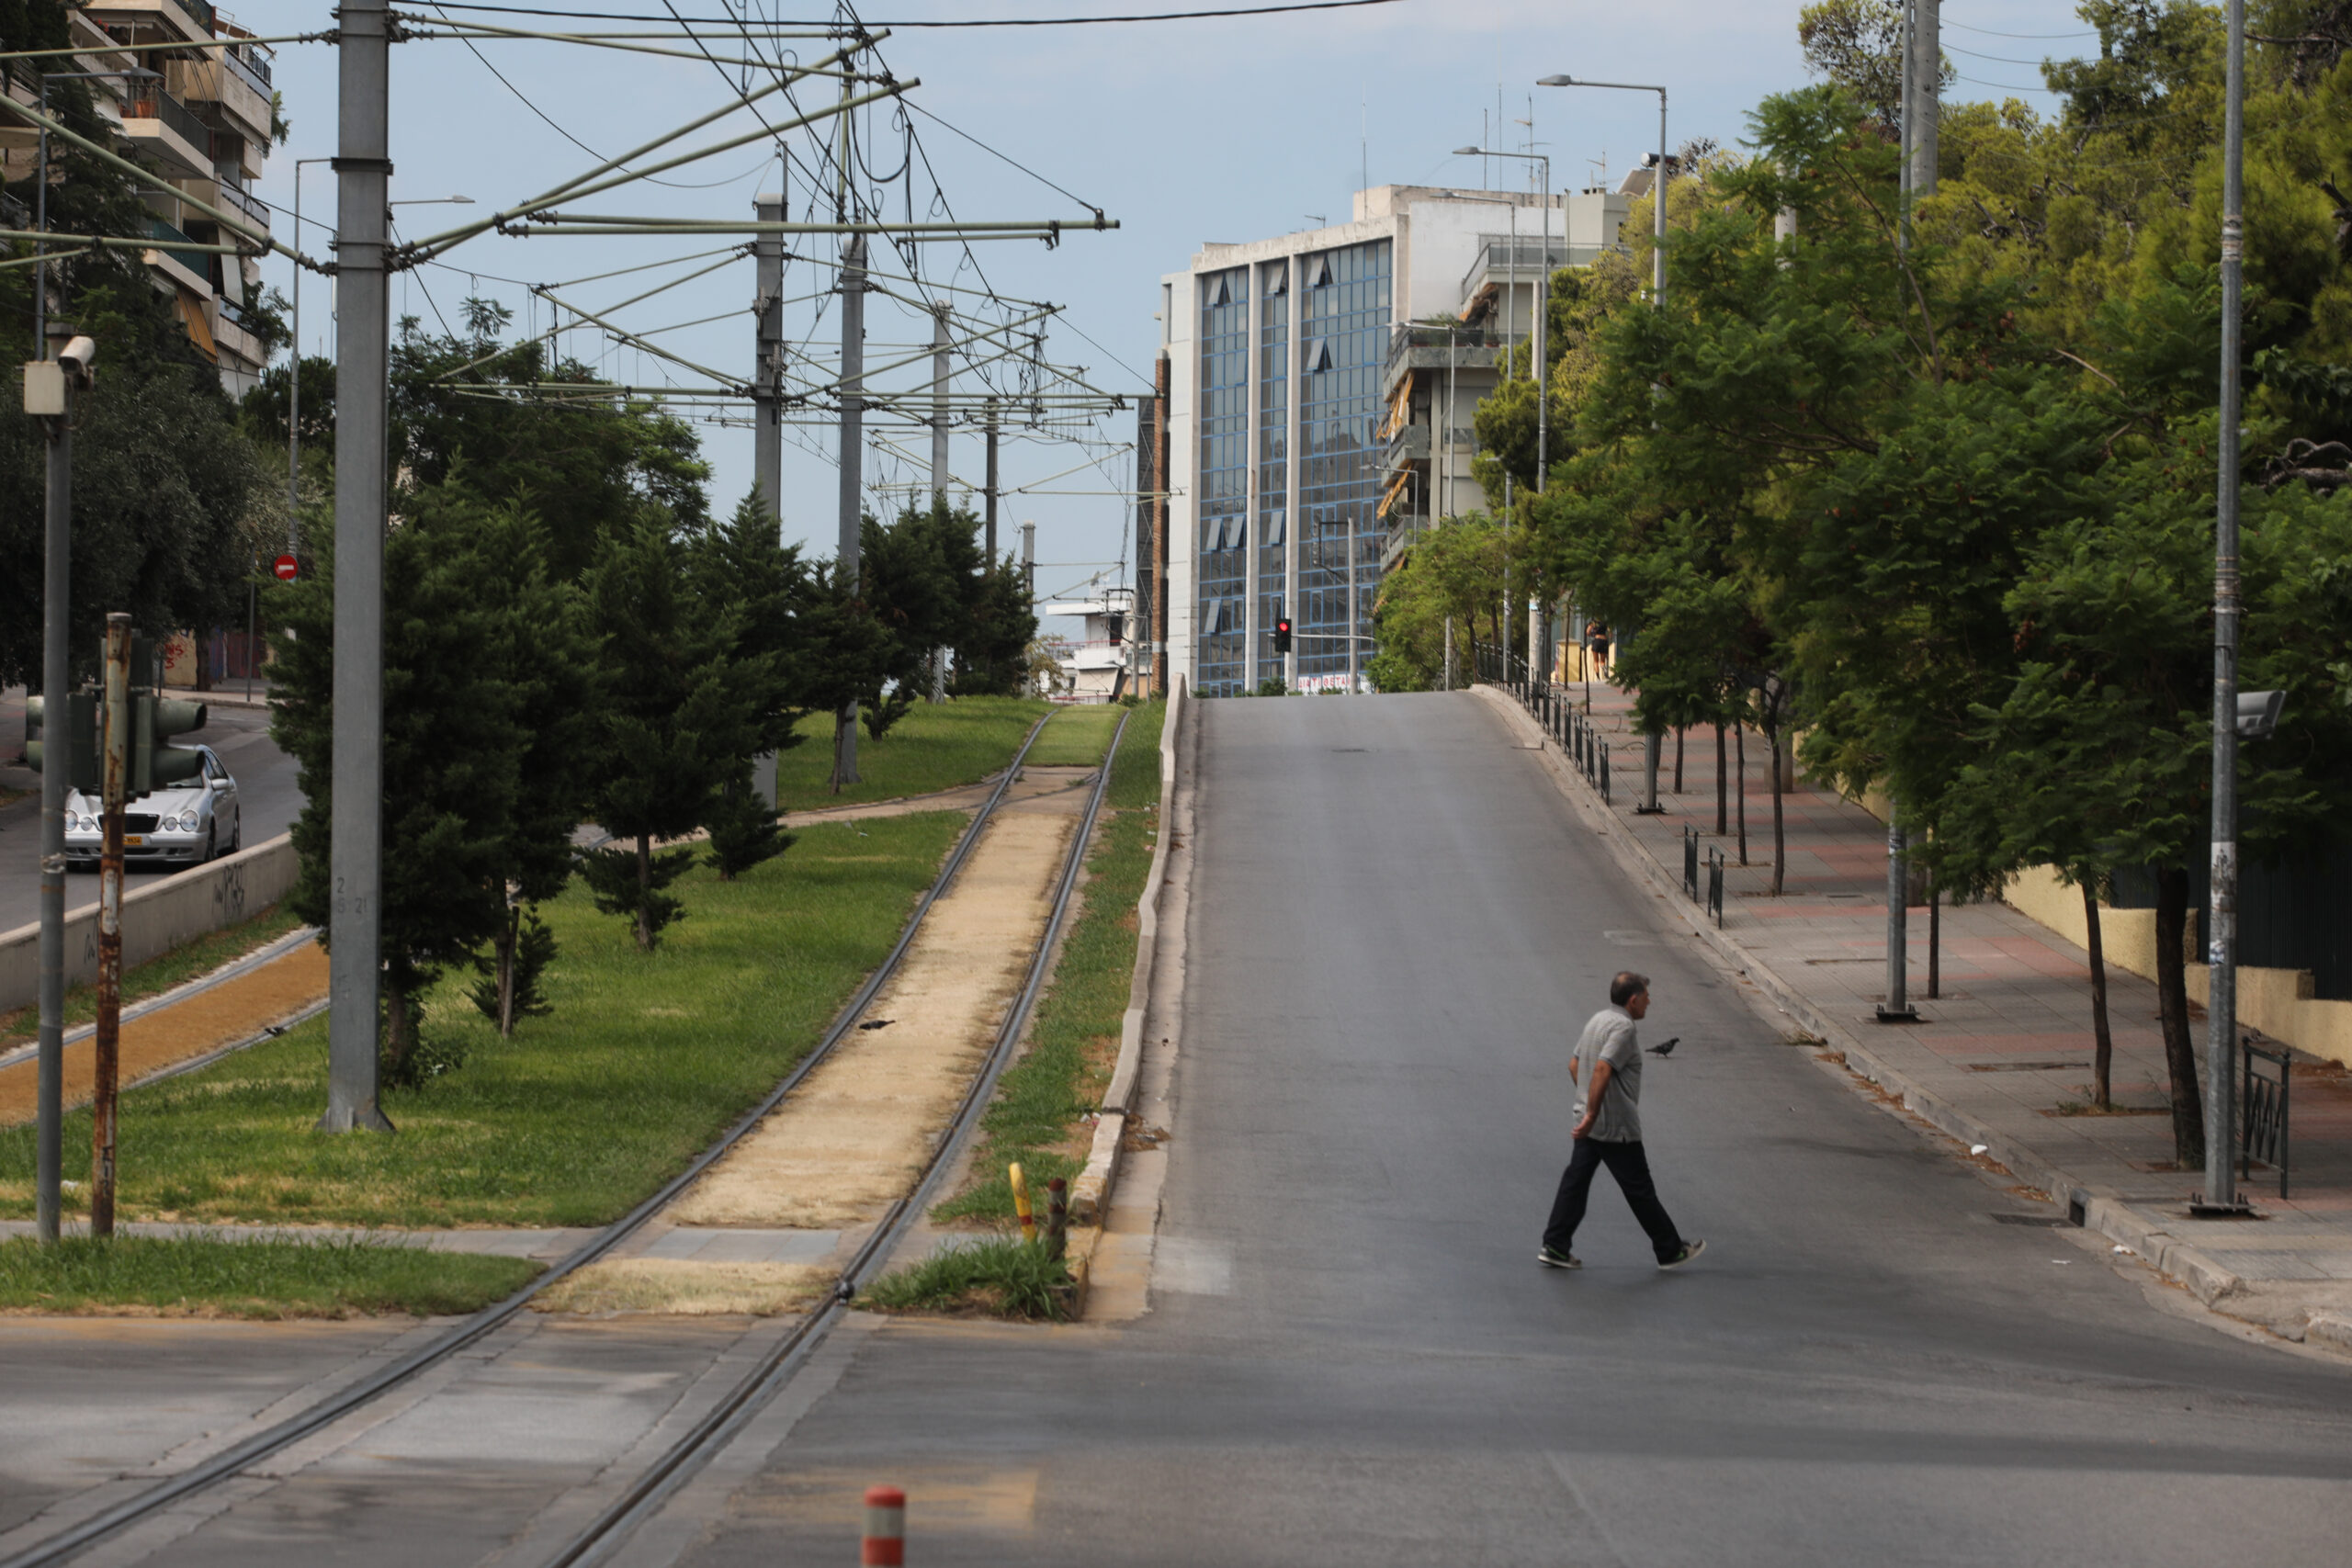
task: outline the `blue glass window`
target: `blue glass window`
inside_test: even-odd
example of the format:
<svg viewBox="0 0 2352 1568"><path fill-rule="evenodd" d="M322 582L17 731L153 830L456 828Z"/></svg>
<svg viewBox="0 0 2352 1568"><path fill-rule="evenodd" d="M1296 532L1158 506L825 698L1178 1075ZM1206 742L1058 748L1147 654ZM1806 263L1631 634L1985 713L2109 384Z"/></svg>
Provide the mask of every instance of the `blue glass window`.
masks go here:
<svg viewBox="0 0 2352 1568"><path fill-rule="evenodd" d="M1261 265L1261 320L1257 355L1257 372L1260 393L1260 454L1258 534L1260 601L1256 676L1253 684L1283 677L1284 660L1272 651L1272 624L1283 614L1284 542L1287 533L1286 459L1287 456L1289 320L1288 265L1286 258Z"/></svg>
<svg viewBox="0 0 2352 1568"><path fill-rule="evenodd" d="M1200 371L1198 383L1199 490L1197 514L1200 520L1196 690L1203 695L1238 695L1245 687L1244 612L1248 440L1248 400L1250 347L1248 339L1248 268L1235 268L1200 277Z"/></svg>
<svg viewBox="0 0 2352 1568"><path fill-rule="evenodd" d="M1375 515L1378 494L1376 428L1381 413L1377 384L1386 356L1391 309L1391 243L1385 238L1308 256L1301 265L1311 287L1301 295L1300 485L1291 518L1298 540L1300 604L1293 607L1301 676L1344 675L1349 667L1348 637L1369 637L1379 573L1381 525ZM1357 586L1355 625L1348 624L1348 567L1351 537ZM1358 668L1371 656L1372 644L1358 643Z"/></svg>

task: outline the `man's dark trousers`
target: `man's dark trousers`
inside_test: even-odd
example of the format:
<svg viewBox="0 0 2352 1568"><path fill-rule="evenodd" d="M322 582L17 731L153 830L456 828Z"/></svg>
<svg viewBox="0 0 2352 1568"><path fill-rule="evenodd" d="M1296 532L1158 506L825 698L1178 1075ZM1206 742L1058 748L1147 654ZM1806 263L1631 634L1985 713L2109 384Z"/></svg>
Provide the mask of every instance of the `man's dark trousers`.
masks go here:
<svg viewBox="0 0 2352 1568"><path fill-rule="evenodd" d="M1651 1241L1657 1261L1665 1263L1679 1256L1685 1243L1658 1199L1641 1141L1606 1141L1588 1136L1575 1140L1571 1159L1563 1176L1544 1238L1544 1246L1561 1254L1570 1253L1574 1234L1585 1216L1591 1185L1598 1168L1606 1165Z"/></svg>

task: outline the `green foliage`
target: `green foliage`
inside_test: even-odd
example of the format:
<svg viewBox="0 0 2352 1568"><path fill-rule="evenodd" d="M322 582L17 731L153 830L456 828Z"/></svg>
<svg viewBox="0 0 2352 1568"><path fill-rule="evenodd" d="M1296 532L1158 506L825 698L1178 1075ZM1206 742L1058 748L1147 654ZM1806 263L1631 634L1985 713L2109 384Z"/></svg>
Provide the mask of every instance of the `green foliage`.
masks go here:
<svg viewBox="0 0 2352 1568"><path fill-rule="evenodd" d="M651 952L663 930L684 915L684 902L664 891L692 866L695 857L691 849L652 852L647 836L640 835L637 849L601 847L582 854L580 870L600 912L630 920L640 951Z"/></svg>
<svg viewBox="0 0 2352 1568"><path fill-rule="evenodd" d="M503 1042L464 994L474 976L451 975L423 999L427 1032L468 1047L467 1066L401 1097L398 1138L321 1138L314 1130L327 1072L325 1020L316 1019L204 1069L126 1091L121 1105L123 1147L120 1212L125 1219L393 1226L606 1224L643 1200L762 1097L796 1064L894 942L965 820L947 812L806 827L786 869L771 862L728 884L697 868L675 885L692 912L650 957L576 886L539 910L562 946L541 981L555 1013ZM38 1138L31 1123L0 1129L0 1215L31 1217ZM66 1147L88 1146L88 1111L67 1116Z"/></svg>
<svg viewBox="0 0 2352 1568"><path fill-rule="evenodd" d="M724 880L731 881L752 867L783 853L796 840L781 829L775 806L761 796L752 785L748 767L722 791L707 815L709 850L705 861Z"/></svg>
<svg viewBox="0 0 2352 1568"><path fill-rule="evenodd" d="M1453 617L1457 668L1467 680L1474 635L1500 643L1511 634L1502 620L1501 597L1507 555L1501 527L1482 514L1473 515L1440 525L1421 536L1402 561L1383 579L1375 604L1376 652L1367 671L1378 691L1390 692L1436 689L1442 680L1446 618Z"/></svg>
<svg viewBox="0 0 2352 1568"><path fill-rule="evenodd" d="M922 1262L883 1275L867 1292L867 1304L888 1311L967 1311L1020 1319L1058 1321L1068 1316L1074 1287L1066 1266L1042 1244L1007 1237L945 1243Z"/></svg>
<svg viewBox="0 0 2352 1568"><path fill-rule="evenodd" d="M537 909L515 902L509 907L507 928L498 954L486 962L479 954L474 962L484 976L467 991L477 1010L498 1025L502 1035L511 1035L514 1022L523 1018L544 1016L553 1010L539 981L560 951L553 929L542 921Z"/></svg>

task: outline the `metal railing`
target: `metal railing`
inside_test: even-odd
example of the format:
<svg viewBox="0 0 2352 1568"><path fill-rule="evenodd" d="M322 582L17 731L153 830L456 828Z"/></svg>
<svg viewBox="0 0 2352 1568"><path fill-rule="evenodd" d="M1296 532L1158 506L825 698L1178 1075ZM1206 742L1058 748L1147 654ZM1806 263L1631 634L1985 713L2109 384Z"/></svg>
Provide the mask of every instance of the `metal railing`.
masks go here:
<svg viewBox="0 0 2352 1568"><path fill-rule="evenodd" d="M271 223L272 210L268 204L250 195L242 187L220 176L216 169L215 186L223 204L237 209L266 229Z"/></svg>
<svg viewBox="0 0 2352 1568"><path fill-rule="evenodd" d="M242 45L219 51L234 69L246 78L249 85L266 97L271 95L271 68L267 60L252 45Z"/></svg>
<svg viewBox="0 0 2352 1568"><path fill-rule="evenodd" d="M194 147L204 150L209 159L212 142L213 131L195 113L168 93L154 88L142 95L134 98L125 108L126 118L158 120Z"/></svg>
<svg viewBox="0 0 2352 1568"><path fill-rule="evenodd" d="M2289 1123L2291 1074L2289 1052L2263 1050L2248 1036L2242 1043L2240 1179L2249 1176L2251 1163L2257 1159L2275 1167L2278 1175L2278 1197L2288 1198L2290 1152ZM2268 1071L2257 1071L2257 1061L2267 1065Z"/></svg>
<svg viewBox="0 0 2352 1568"><path fill-rule="evenodd" d="M156 249L177 262L198 276L209 279L211 269L209 253L178 248L196 244L193 238L160 217L150 217L150 235L157 242Z"/></svg>

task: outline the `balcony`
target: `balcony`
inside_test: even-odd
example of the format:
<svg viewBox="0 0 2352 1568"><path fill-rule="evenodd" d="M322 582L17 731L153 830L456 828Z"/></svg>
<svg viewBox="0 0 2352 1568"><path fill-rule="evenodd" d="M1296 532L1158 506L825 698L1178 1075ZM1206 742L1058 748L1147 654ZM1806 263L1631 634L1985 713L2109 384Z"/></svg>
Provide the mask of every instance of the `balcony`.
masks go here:
<svg viewBox="0 0 2352 1568"><path fill-rule="evenodd" d="M1533 285L1548 263L1551 268L1590 266L1602 252L1600 247L1569 244L1556 237L1547 244L1538 239L1522 237L1515 243L1508 240L1490 240L1474 259L1462 281L1461 293L1466 299L1487 284L1515 279L1522 285Z"/></svg>
<svg viewBox="0 0 2352 1568"><path fill-rule="evenodd" d="M184 231L161 218L150 218L149 232L157 244L142 253L148 265L160 267L165 274L198 294L209 296L211 289L210 254L206 252L177 247L191 247L198 243Z"/></svg>
<svg viewBox="0 0 2352 1568"><path fill-rule="evenodd" d="M268 205L249 194L241 186L217 174L209 190L200 186L191 191L193 195L228 211L243 216L266 233L271 226L272 209Z"/></svg>
<svg viewBox="0 0 2352 1568"><path fill-rule="evenodd" d="M212 106L212 111L225 117L233 135L266 142L271 123L272 105L268 88L255 85L216 55L201 59L164 62L165 93L186 104ZM221 133L208 127L208 134L217 139Z"/></svg>
<svg viewBox="0 0 2352 1568"><path fill-rule="evenodd" d="M209 0L87 0L83 12L121 41L162 41L152 29L161 29L161 37L209 41L215 35L217 15ZM125 35L133 31L141 35L135 38Z"/></svg>
<svg viewBox="0 0 2352 1568"><path fill-rule="evenodd" d="M147 92L124 105L123 132L135 148L167 161L187 175L209 176L213 164L211 154L213 133L209 128L180 101L149 84Z"/></svg>

